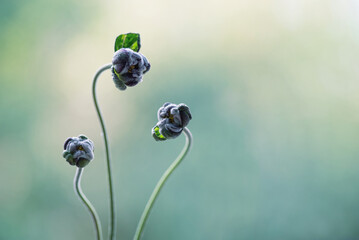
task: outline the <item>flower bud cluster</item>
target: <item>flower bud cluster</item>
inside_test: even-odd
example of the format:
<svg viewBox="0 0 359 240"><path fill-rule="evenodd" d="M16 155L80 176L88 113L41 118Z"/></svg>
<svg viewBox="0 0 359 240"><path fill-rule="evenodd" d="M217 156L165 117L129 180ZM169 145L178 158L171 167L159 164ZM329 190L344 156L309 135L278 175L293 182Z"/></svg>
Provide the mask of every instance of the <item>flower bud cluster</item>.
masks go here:
<svg viewBox="0 0 359 240"><path fill-rule="evenodd" d="M115 52L112 62L113 65L111 69L114 82L117 88L121 90L125 90L127 86L130 87L137 85L138 83L142 81L143 74L150 70L150 64L145 56L128 48L122 48Z"/></svg>
<svg viewBox="0 0 359 240"><path fill-rule="evenodd" d="M65 141L64 146L63 156L70 165L75 165L80 168L82 168L86 166L94 157L94 146L93 142L84 135L80 135L77 137L73 137L69 138Z"/></svg>
<svg viewBox="0 0 359 240"><path fill-rule="evenodd" d="M156 141L162 141L167 139L171 139L175 138L180 135L182 131L188 124L192 117L188 106L182 103L177 105L172 103L166 102L158 111L158 122L152 130L152 135Z"/></svg>

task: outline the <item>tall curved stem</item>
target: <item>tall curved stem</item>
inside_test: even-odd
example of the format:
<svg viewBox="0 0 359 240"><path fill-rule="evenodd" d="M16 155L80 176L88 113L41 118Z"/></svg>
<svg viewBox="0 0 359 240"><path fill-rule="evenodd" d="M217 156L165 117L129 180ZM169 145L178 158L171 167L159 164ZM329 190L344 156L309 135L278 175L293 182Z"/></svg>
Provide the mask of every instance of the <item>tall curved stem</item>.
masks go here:
<svg viewBox="0 0 359 240"><path fill-rule="evenodd" d="M184 148L176 159L165 172L162 176L158 182L149 199L142 214L141 218L138 224L134 238L134 240L139 240L143 231L145 225L150 212L156 199L158 196L163 186L168 178L171 174L181 162L190 150L192 143L193 140L192 135L188 128L184 128L183 131L185 133L186 137L186 142Z"/></svg>
<svg viewBox="0 0 359 240"><path fill-rule="evenodd" d="M85 195L82 191L81 186L81 178L83 170L83 168L77 168L77 170L74 179L74 189L77 194L87 208L90 213L94 223L96 231L97 240L102 240L102 230L100 220L97 213L95 209L88 199L87 199Z"/></svg>
<svg viewBox="0 0 359 240"><path fill-rule="evenodd" d="M106 156L107 166L108 178L109 186L110 208L110 217L109 234L109 238L110 240L114 240L116 232L115 213L115 212L113 189L112 181L111 166L109 148L107 135L105 125L97 102L96 93L96 86L97 80L100 74L106 70L111 68L112 64L106 64L97 71L95 75L93 80L92 91L94 104L96 109L101 126L102 129L105 146Z"/></svg>

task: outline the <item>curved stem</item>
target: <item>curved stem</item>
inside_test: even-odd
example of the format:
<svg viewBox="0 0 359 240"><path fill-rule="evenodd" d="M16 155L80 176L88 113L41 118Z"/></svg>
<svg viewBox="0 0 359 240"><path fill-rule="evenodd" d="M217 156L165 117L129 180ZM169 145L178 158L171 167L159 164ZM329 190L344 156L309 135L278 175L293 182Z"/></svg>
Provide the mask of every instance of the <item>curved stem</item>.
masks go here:
<svg viewBox="0 0 359 240"><path fill-rule="evenodd" d="M109 148L106 130L104 122L97 102L96 93L96 86L97 80L100 74L106 70L111 68L112 64L106 64L97 71L95 75L93 80L92 91L94 104L96 109L101 126L102 129L105 146L106 156L107 166L108 178L109 186L110 208L110 216L109 235L109 239L111 240L115 239L116 230L115 217L115 209L114 202L113 187L112 183L111 166L110 159Z"/></svg>
<svg viewBox="0 0 359 240"><path fill-rule="evenodd" d="M77 194L87 208L90 213L92 218L95 225L97 240L102 240L102 230L100 220L97 213L95 209L88 199L86 197L82 191L81 186L81 178L83 170L83 168L77 168L77 170L74 179L74 189Z"/></svg>
<svg viewBox="0 0 359 240"><path fill-rule="evenodd" d="M176 159L165 172L162 176L158 182L149 199L145 207L144 211L138 224L134 238L134 240L139 240L143 231L146 222L150 212L156 199L158 196L164 184L168 178L171 174L181 162L190 150L192 143L193 140L192 135L188 128L184 128L183 131L185 133L186 137L186 143L183 149L179 155Z"/></svg>

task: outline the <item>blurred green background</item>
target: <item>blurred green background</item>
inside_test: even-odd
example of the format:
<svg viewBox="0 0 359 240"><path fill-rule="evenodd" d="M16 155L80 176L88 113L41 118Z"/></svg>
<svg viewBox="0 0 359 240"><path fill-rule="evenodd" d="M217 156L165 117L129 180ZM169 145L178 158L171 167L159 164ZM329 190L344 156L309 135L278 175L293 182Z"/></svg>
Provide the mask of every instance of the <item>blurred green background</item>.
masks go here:
<svg viewBox="0 0 359 240"><path fill-rule="evenodd" d="M133 1L10 0L1 2L0 17L0 240L77 239L94 239L93 226L88 214L73 191L72 181L75 169L61 157L63 142L68 137L84 133L95 142L95 160L84 170L83 189L98 211L107 237L108 222L108 192L104 150L100 127L91 99L91 80L97 69L112 60L115 37L120 33L141 32L142 52L153 66L139 85L121 92L115 88L109 71L102 75L97 88L99 101L107 125L112 152L118 219L118 239L131 239L145 204L156 182L184 145L184 135L173 141L155 142L151 136L151 129L156 122L156 111L165 101L190 105L193 117L189 125L194 137L194 146L188 157L168 181L154 207L145 230L144 239L346 239L359 239L359 123L359 2L354 0L335 1L285 0L231 0Z"/></svg>

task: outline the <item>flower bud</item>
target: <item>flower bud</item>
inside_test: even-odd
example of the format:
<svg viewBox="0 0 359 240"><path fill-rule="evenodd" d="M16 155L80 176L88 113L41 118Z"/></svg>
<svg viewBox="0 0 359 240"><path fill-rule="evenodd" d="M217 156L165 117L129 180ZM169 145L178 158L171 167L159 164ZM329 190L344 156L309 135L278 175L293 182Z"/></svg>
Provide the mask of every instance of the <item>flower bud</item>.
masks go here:
<svg viewBox="0 0 359 240"><path fill-rule="evenodd" d="M182 131L188 124L192 117L188 106L182 103L178 105L167 102L158 110L158 122L152 130L152 135L156 141L162 141L167 139L171 139L175 138L180 135Z"/></svg>
<svg viewBox="0 0 359 240"><path fill-rule="evenodd" d="M69 138L65 141L64 146L63 156L70 165L75 165L80 168L82 168L86 166L94 157L93 150L94 152L94 146L93 142L84 135L80 135L77 137L73 137Z"/></svg>
<svg viewBox="0 0 359 240"><path fill-rule="evenodd" d="M113 80L117 88L121 90L125 90L127 85L129 87L137 85L138 83L142 81L143 74L150 70L150 64L145 56L139 53L135 52L129 48L122 48L115 52L112 62L113 65L111 69L112 70Z"/></svg>

